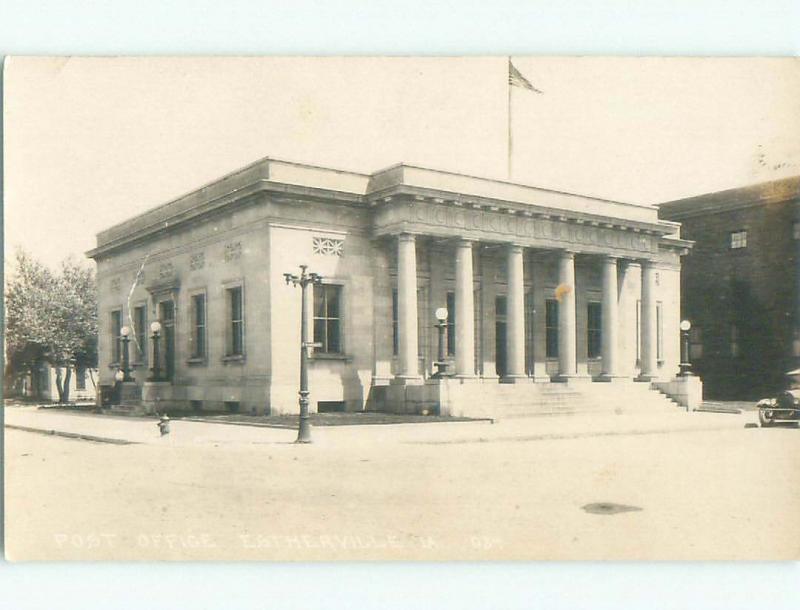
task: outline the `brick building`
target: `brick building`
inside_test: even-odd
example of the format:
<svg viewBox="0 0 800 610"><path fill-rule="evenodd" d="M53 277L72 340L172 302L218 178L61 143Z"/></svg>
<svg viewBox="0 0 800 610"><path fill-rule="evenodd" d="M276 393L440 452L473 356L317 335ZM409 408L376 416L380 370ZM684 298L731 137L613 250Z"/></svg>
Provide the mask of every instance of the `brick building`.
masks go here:
<svg viewBox="0 0 800 610"><path fill-rule="evenodd" d="M690 349L695 371L703 377L706 397L722 399L744 398L755 399L780 389L784 381L783 374L800 365L800 180L800 176L668 202L659 206L661 217L682 223L682 237L696 242L692 252L685 258L681 274L683 315L693 323Z"/></svg>
<svg viewBox="0 0 800 610"><path fill-rule="evenodd" d="M309 330L316 344L310 359L311 410L439 411L456 415L498 414L501 410L550 408L559 397L573 405L586 396L595 402L602 392L617 407L623 384L639 409L666 400L650 383L672 381L679 367L680 260L692 244L680 238L678 224L660 220L654 208L400 164L369 175L264 159L99 234L90 256L97 262L100 328L99 347L101 384L111 385L119 367L122 326L131 326L135 384L133 391L149 410L163 404L176 408L266 413L297 413L300 324L300 292L283 279L304 263L324 279L309 298ZM447 358L454 378L434 379L437 342L434 312L441 307L448 310ZM153 320L160 321L162 379L148 380L154 354L148 327Z"/></svg>

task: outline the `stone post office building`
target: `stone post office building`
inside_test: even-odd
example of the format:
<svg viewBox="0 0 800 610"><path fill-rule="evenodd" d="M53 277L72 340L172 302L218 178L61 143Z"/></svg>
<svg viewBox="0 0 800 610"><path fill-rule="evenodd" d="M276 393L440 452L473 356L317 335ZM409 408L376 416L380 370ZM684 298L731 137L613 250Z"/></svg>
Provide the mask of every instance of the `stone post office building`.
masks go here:
<svg viewBox="0 0 800 610"><path fill-rule="evenodd" d="M310 357L311 411L376 410L471 415L546 408L565 396L572 402L595 396L635 397L642 405L667 400L654 388L668 389L679 368L680 260L692 244L679 238L679 223L660 220L654 208L401 164L368 175L268 159L264 159L98 234L97 247L87 254L98 263L101 384L112 384L120 364L121 326L132 326L132 371L147 406L258 413L297 413L300 329L300 290L285 283L283 273L298 273L301 263L323 276L308 304L309 330L317 344ZM448 309L446 351L453 378L433 379L438 343L435 309ZM166 379L147 382L153 358L149 324L158 318L162 325L160 356Z"/></svg>

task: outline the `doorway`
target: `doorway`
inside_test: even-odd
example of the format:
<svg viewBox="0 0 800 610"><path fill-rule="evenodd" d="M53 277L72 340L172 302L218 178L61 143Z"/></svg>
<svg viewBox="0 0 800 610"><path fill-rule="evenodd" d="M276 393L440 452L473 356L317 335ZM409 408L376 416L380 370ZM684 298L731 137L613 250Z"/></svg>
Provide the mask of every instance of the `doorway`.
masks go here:
<svg viewBox="0 0 800 610"><path fill-rule="evenodd" d="M164 358L163 363L164 379L168 381L173 381L175 368L175 311L174 302L172 299L159 302L159 308L158 315L162 328L163 350Z"/></svg>

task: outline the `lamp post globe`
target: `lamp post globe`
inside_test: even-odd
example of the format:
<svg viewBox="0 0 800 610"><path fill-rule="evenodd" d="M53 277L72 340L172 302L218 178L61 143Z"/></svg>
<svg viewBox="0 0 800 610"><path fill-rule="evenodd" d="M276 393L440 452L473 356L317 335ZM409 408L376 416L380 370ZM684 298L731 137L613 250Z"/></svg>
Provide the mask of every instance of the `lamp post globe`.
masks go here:
<svg viewBox="0 0 800 610"><path fill-rule="evenodd" d="M152 333L157 334L155 333L160 333L162 328L160 322L158 321L153 321L150 325L150 329Z"/></svg>
<svg viewBox="0 0 800 610"><path fill-rule="evenodd" d="M119 382L122 382L124 378L124 374L121 370L117 370L114 376L115 380Z"/></svg>
<svg viewBox="0 0 800 610"><path fill-rule="evenodd" d="M448 312L446 308L442 307L435 309L435 316L439 322L444 322L447 320L448 316Z"/></svg>
<svg viewBox="0 0 800 610"><path fill-rule="evenodd" d="M679 327L681 332L681 349L680 376L687 376L691 375L691 364L689 358L689 332L692 326L690 321L687 319L683 319L680 323Z"/></svg>

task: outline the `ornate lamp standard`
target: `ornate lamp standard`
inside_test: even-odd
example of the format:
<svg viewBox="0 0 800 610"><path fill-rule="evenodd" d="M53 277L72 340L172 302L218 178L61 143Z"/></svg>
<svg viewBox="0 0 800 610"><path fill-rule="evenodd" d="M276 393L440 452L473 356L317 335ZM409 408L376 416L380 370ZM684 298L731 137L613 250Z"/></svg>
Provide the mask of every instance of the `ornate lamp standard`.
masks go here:
<svg viewBox="0 0 800 610"><path fill-rule="evenodd" d="M681 321L680 325L681 337L681 359L679 376L688 376L692 375L691 370L691 364L689 358L689 335L691 328L691 322L685 319Z"/></svg>
<svg viewBox="0 0 800 610"><path fill-rule="evenodd" d="M122 361L122 365L121 369L123 374L122 382L131 382L135 380L130 373L129 358L130 328L127 326L123 326L120 331L123 345Z"/></svg>
<svg viewBox="0 0 800 610"><path fill-rule="evenodd" d="M447 368L448 364L445 359L445 349L448 312L446 308L440 307L434 312L438 322L435 326L438 331L438 346L437 361L434 363L437 369L432 378L439 378L447 376Z"/></svg>
<svg viewBox="0 0 800 610"><path fill-rule="evenodd" d="M283 274L287 285L301 286L301 331L299 404L300 408L297 443L311 443L311 438L308 408L309 404L308 374L307 369L308 349L319 345L308 342L307 317L307 287L311 284L320 284L322 280L321 276L315 273L307 273L307 265L300 265L301 272L299 276L288 272Z"/></svg>
<svg viewBox="0 0 800 610"><path fill-rule="evenodd" d="M150 381L160 381L161 376L160 365L160 357L159 342L161 330L161 325L159 321L155 321L150 324L150 329L152 333L153 351L153 365L150 371L152 371Z"/></svg>

